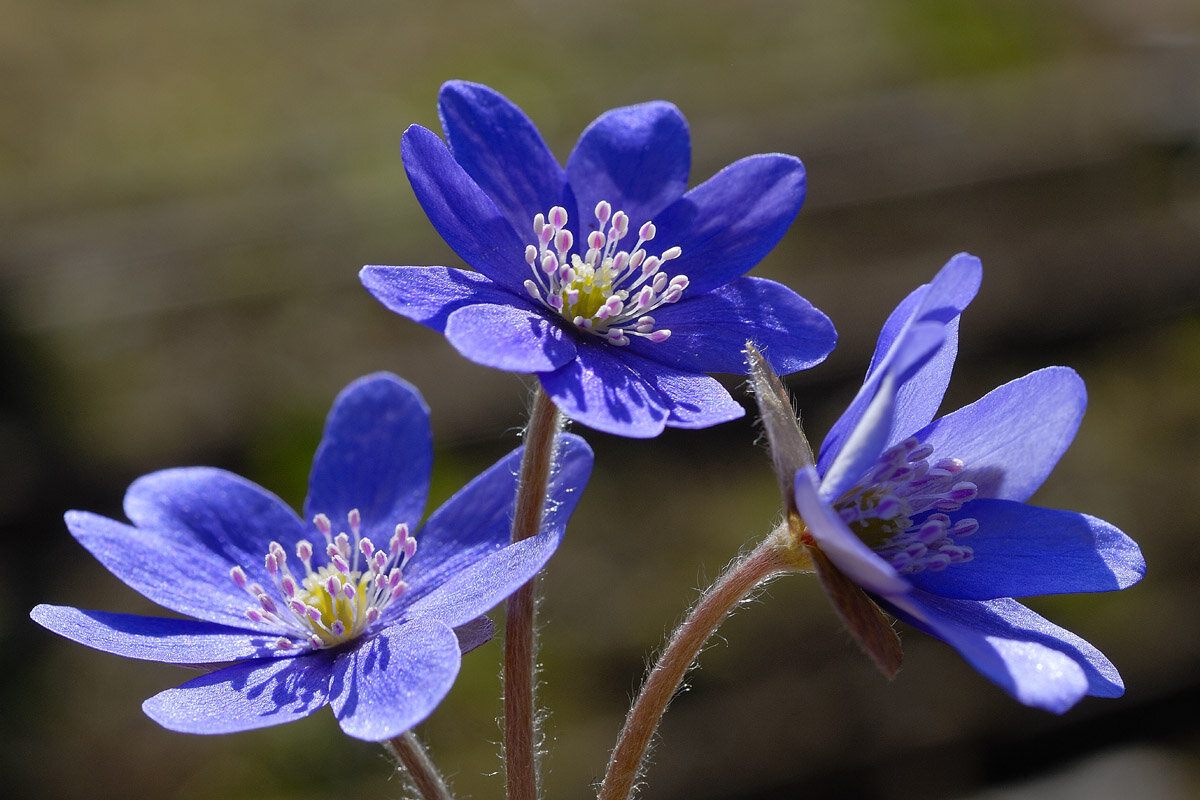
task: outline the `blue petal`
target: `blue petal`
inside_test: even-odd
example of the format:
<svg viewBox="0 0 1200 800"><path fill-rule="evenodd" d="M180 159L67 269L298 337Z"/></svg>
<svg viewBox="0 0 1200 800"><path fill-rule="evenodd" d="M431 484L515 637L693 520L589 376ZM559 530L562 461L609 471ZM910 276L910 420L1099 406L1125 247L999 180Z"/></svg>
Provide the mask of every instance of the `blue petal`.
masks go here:
<svg viewBox="0 0 1200 800"><path fill-rule="evenodd" d="M434 529L444 552L451 551L455 540L468 538L450 559L439 562L436 578L420 576L425 586L432 580L436 587L406 608L408 618L431 617L454 627L493 608L539 572L557 548L590 474L593 461L591 450L581 438L564 433L560 437L554 469L547 490L547 501L539 534L509 545L516 488L515 472L521 451L516 451L452 498L431 519L428 527ZM459 552L471 553L473 557L463 558Z"/></svg>
<svg viewBox="0 0 1200 800"><path fill-rule="evenodd" d="M824 474L868 407L884 374L889 372L894 376L897 388L890 433L885 442L885 448L900 441L928 423L937 411L949 382L957 350L958 317L975 296L983 275L979 260L964 253L956 255L941 269L930 283L918 288L900 303L885 322L861 390L830 431L822 445L818 461L819 470ZM942 345L929 350L930 330L942 328Z"/></svg>
<svg viewBox="0 0 1200 800"><path fill-rule="evenodd" d="M814 366L824 360L836 343L836 333L830 320L801 296L782 284L756 277L742 277L710 292L690 297L688 291L680 302L653 311L658 328L672 331L670 338L660 343L649 342L640 337L632 337L628 349L646 357L678 368L700 372L724 372L742 374L746 372L744 349L747 340L753 340L777 374L787 374Z"/></svg>
<svg viewBox="0 0 1200 800"><path fill-rule="evenodd" d="M599 201L611 202L613 212L622 210L629 216L635 242L638 228L680 197L686 191L691 157L690 138L686 121L675 105L658 101L611 110L600 116L586 128L568 160L566 170L569 182L576 196L581 230L585 232L595 228L594 210Z"/></svg>
<svg viewBox="0 0 1200 800"><path fill-rule="evenodd" d="M326 650L291 658L251 660L203 675L175 688L157 694L143 702L143 711L162 726L175 731L198 734L221 734L255 729L290 722L307 716L327 705L335 652Z"/></svg>
<svg viewBox="0 0 1200 800"><path fill-rule="evenodd" d="M940 596L975 600L1066 593L1109 591L1127 588L1143 578L1146 565L1137 544L1118 529L1105 521L1076 512L1047 509L1012 501L981 499L968 504L951 519L974 518L979 522L979 530L960 542L974 551L974 559L934 572L926 570L908 577L916 587Z"/></svg>
<svg viewBox="0 0 1200 800"><path fill-rule="evenodd" d="M466 263L497 283L513 292L523 292L523 282L530 272L524 258L526 244L533 243L532 216L520 233L505 218L494 203L453 158L441 139L429 130L413 125L402 136L402 157L410 182L420 204L439 234Z"/></svg>
<svg viewBox="0 0 1200 800"><path fill-rule="evenodd" d="M815 541L829 558L846 576L865 589L877 594L892 596L906 593L911 587L891 566L861 541L845 524L819 494L817 474L813 467L809 466L797 471L794 482L794 493L797 510Z"/></svg>
<svg viewBox="0 0 1200 800"><path fill-rule="evenodd" d="M1095 648L1083 639L1043 618L1009 597L984 602L945 599L916 590L902 598L891 598L887 604L903 619L953 646L977 670L1024 704L1059 713L1065 712L1084 696L1117 697L1124 693L1123 683L1115 667Z"/></svg>
<svg viewBox="0 0 1200 800"><path fill-rule="evenodd" d="M130 658L170 663L198 665L236 661L264 655L274 638L255 631L189 620L118 614L42 604L35 607L30 615L35 622L64 637L89 647Z"/></svg>
<svg viewBox="0 0 1200 800"><path fill-rule="evenodd" d="M483 303L521 305L525 302L479 273L437 266L419 267L366 266L360 272L360 279L368 291L388 309L440 332L444 332L449 315L454 311L465 306Z"/></svg>
<svg viewBox="0 0 1200 800"><path fill-rule="evenodd" d="M197 596L189 605L206 604L212 609L245 610L247 596L235 587L228 574L231 566L242 566L250 580L268 586L272 581L263 564L270 541L278 541L289 554L309 530L294 512L277 497L244 478L221 470L200 467L164 470L137 479L125 493L125 514L141 530L131 542L117 545L130 548L130 555L142 562L180 559L177 564L144 564L156 577L137 578L144 581L165 581L180 573L188 575L177 587L159 586L159 592L171 596L189 593ZM124 581L168 608L202 618L210 617L162 601L135 585L128 575L117 573ZM87 543L83 543L111 569L115 569ZM238 604L230 605L225 597L242 598ZM73 524L72 532L83 541ZM213 621L230 621L226 616ZM138 563L128 565L136 571Z"/></svg>
<svg viewBox="0 0 1200 800"><path fill-rule="evenodd" d="M935 323L922 323L912 327L906 336L905 348L896 351L891 359L895 369L886 369L869 379L825 441L821 455L828 455L825 464L818 460L818 467L824 477L820 495L828 502L833 502L854 486L869 469L875 465L889 443L898 439L895 421L899 383L898 375L903 373L905 367L926 358L942 344L945 328ZM829 448L830 438L835 435L846 437ZM854 427L839 427L843 420L854 419Z"/></svg>
<svg viewBox="0 0 1200 800"><path fill-rule="evenodd" d="M434 620L420 619L400 623L387 628L353 648L337 660L331 687L330 703L343 731L353 737L370 741L382 741L396 737L423 721L446 695L459 671L461 658L458 640L450 628Z"/></svg>
<svg viewBox="0 0 1200 800"><path fill-rule="evenodd" d="M721 383L708 375L659 367L652 369L647 366L638 369L644 378L652 375L651 384L670 403L670 414L666 422L667 427L687 429L698 429L708 427L745 416L745 409L733 399Z"/></svg>
<svg viewBox="0 0 1200 800"><path fill-rule="evenodd" d="M780 240L797 215L804 199L805 173L802 163L793 157L779 154L761 154L742 159L726 167L707 181L694 188L656 217L657 233L649 253L656 254L672 246L680 246L683 255L667 265L688 277L691 283L683 295L693 297L728 283L754 267Z"/></svg>
<svg viewBox="0 0 1200 800"><path fill-rule="evenodd" d="M445 331L446 338L465 357L478 364L504 370L526 373L552 371L572 360L577 352L573 337L544 313L506 305L481 304L461 307L450 315Z"/></svg>
<svg viewBox="0 0 1200 800"><path fill-rule="evenodd" d="M649 383L632 364L637 364L652 374L670 369L628 353L615 354L611 352L615 347L601 342L593 343L580 341L576 360L555 371L538 374L543 388L558 407L567 417L600 431L638 438L651 438L661 433L671 413L671 402Z"/></svg>
<svg viewBox="0 0 1200 800"><path fill-rule="evenodd" d="M974 481L979 489L979 496L1020 501L1026 500L1040 487L1074 437L1086 408L1086 392L1082 381L1074 371L1065 367L1049 367L1002 385L974 403L937 420L916 434L923 441L934 447L934 458L959 458L966 467L959 479Z"/></svg>
<svg viewBox="0 0 1200 800"><path fill-rule="evenodd" d="M440 119L455 160L488 196L518 234L532 242L532 222L535 214L544 213L557 204L573 210L566 184L566 174L552 154L537 129L523 111L501 94L487 86L461 81L452 81L442 85L438 106ZM519 260L523 257L523 250L514 256Z"/></svg>
<svg viewBox="0 0 1200 800"><path fill-rule="evenodd" d="M383 548L401 521L415 527L423 516L432 468L432 437L427 406L416 388L392 374L378 373L355 380L338 395L328 415L324 433L314 459L304 513L310 521L318 512L327 515L334 526L345 526L349 510L356 509L361 513L364 535Z"/></svg>

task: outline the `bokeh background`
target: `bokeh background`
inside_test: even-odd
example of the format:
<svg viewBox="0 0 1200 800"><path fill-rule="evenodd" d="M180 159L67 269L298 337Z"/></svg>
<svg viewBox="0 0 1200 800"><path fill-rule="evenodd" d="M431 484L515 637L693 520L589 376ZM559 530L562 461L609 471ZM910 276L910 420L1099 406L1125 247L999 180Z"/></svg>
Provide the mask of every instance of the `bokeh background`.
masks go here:
<svg viewBox="0 0 1200 800"><path fill-rule="evenodd" d="M809 167L809 198L794 228L755 273L787 282L832 316L842 340L827 364L789 380L815 442L856 390L879 325L894 304L960 249L984 259L985 285L967 315L949 409L1041 365L1072 364L1088 381L1091 408L1075 444L1036 501L1106 517L1140 540L1150 566L1145 582L1117 595L1040 599L1035 608L1098 644L1124 672L1126 698L1085 701L1063 718L1020 707L936 641L904 629L906 667L889 685L854 647L810 578L783 579L726 625L666 717L644 798L1200 797L1200 92L1200 6L1193 0L952 0L557 2L102 2L0 0L0 526L6 561L0 586L0 768L7 797L301 798L401 796L377 747L344 738L328 712L282 728L211 739L164 732L140 713L141 699L190 677L179 668L123 660L61 641L27 620L37 601L152 614L152 608L88 558L62 526L62 511L80 507L119 516L122 491L138 475L161 467L207 463L243 473L298 505L325 411L339 388L360 374L389 368L418 385L431 403L438 446L434 504L516 443L530 384L465 362L438 335L386 312L358 286L361 264L458 264L424 218L403 177L398 138L411 122L436 128L436 89L449 77L489 82L524 107L562 160L589 120L607 108L661 97L678 103L693 127L693 184L744 154L776 150L800 155ZM672 621L739 549L771 528L779 510L774 481L752 419L639 443L587 432L599 466L543 587L547 797L588 798L648 658ZM497 645L473 653L448 701L420 731L463 797L499 797Z"/></svg>

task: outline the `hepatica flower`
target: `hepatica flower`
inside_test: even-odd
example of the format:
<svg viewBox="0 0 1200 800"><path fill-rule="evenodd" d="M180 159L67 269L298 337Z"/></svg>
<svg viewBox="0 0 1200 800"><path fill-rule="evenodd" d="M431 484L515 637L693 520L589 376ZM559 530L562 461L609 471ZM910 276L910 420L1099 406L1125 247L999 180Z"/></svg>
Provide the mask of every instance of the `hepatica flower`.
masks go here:
<svg viewBox="0 0 1200 800"><path fill-rule="evenodd" d="M1146 566L1137 545L1113 525L1085 514L1026 504L1073 439L1087 404L1083 383L1074 371L1061 367L1044 368L997 388L973 404L935 420L956 356L958 318L978 288L982 270L977 260L964 254L953 258L932 281L902 302L885 324L862 389L824 441L817 460L795 472L794 504L814 544L840 571L892 613L954 647L972 666L1024 703L1062 713L1085 695L1112 697L1123 694L1123 684L1115 667L1089 643L1038 615L1012 598L1049 594L1125 589L1142 578ZM870 652L870 624L864 622L855 632ZM833 599L847 619L846 592Z"/></svg>
<svg viewBox="0 0 1200 800"><path fill-rule="evenodd" d="M742 158L688 192L691 151L687 123L673 104L654 102L608 111L584 131L563 169L527 116L503 96L482 85L453 81L442 88L438 107L446 141L421 126L410 126L401 140L404 165L418 200L441 235L474 271L437 267L365 267L360 276L367 289L390 309L439 331L466 357L485 366L537 375L545 391L567 416L599 430L635 437L654 437L666 426L697 429L737 417L744 411L707 372L744 372L742 345L755 340L777 372L788 373L816 365L831 351L837 337L827 317L788 288L766 279L743 277L778 242L799 211L804 196L805 172L800 160L776 153Z"/></svg>
<svg viewBox="0 0 1200 800"><path fill-rule="evenodd" d="M85 512L69 512L65 519L74 537L119 578L152 601L192 619L144 617L39 604L31 617L57 634L98 649L132 658L191 665L226 665L145 700L143 711L166 728L191 733L224 733L285 723L330 705L342 728L351 736L378 741L395 737L422 721L447 693L459 669L461 653L489 639L492 626L482 615L532 577L554 552L591 468L591 452L580 438L564 434L541 534L509 545L509 529L520 450L508 455L457 493L417 530L429 487L432 447L427 408L416 390L393 375L377 374L350 384L335 401L314 461L303 520L274 495L235 474L208 468L172 469L143 476L127 490L124 509L132 525Z"/></svg>

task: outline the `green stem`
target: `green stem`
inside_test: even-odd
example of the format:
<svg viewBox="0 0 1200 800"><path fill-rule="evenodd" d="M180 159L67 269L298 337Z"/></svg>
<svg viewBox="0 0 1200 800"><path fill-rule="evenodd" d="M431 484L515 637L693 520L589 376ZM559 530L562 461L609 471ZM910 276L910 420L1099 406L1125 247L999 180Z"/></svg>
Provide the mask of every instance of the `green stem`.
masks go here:
<svg viewBox="0 0 1200 800"><path fill-rule="evenodd" d="M535 657L534 624L536 602L535 579L526 584L510 597L507 604L504 649L504 749L508 800L536 800L539 792L536 745L536 716L534 694ZM555 437L562 424L561 416L543 389L538 386L525 435L511 538L514 543L533 536L539 532L554 455Z"/></svg>
<svg viewBox="0 0 1200 800"><path fill-rule="evenodd" d="M406 771L413 785L423 800L453 800L453 796L419 740L411 730L384 743L385 747Z"/></svg>
<svg viewBox="0 0 1200 800"><path fill-rule="evenodd" d="M780 542L785 540L778 529L747 556L735 562L710 586L670 638L667 645L650 673L627 717L614 749L597 800L627 800L631 798L652 738L670 701L677 692L687 671L694 663L704 644L739 603L772 577L785 572L800 571L806 567Z"/></svg>

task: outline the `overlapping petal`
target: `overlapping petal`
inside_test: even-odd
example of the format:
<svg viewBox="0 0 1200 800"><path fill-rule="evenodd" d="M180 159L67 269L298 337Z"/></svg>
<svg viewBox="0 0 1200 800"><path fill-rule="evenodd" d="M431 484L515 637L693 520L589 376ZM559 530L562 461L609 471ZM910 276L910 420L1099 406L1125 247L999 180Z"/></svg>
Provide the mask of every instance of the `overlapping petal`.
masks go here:
<svg viewBox="0 0 1200 800"><path fill-rule="evenodd" d="M980 600L1008 597L1016 598L1052 594L1112 591L1127 588L1143 578L1146 568L1139 548L1128 536L1111 524L1082 513L1043 508L1013 501L984 499L973 502L952 516L953 521L968 516L979 523L979 530L963 541L975 552L972 560L940 571L923 571L909 577L916 587L943 597Z"/></svg>
<svg viewBox="0 0 1200 800"><path fill-rule="evenodd" d="M506 304L480 304L465 306L450 314L445 330L446 337L457 350L475 363L505 370L523 372L542 372L551 371L571 361L577 350L573 337L560 325L542 313Z"/></svg>
<svg viewBox="0 0 1200 800"><path fill-rule="evenodd" d="M450 81L443 86L439 94L438 107L439 116L454 159L493 202L514 230L523 237L530 236L533 217L557 205L574 208L570 202L566 174L547 146L538 130L522 110L498 92L484 85L460 81ZM513 253L518 262L521 254L519 250Z"/></svg>
<svg viewBox="0 0 1200 800"><path fill-rule="evenodd" d="M465 306L479 304L504 304L515 305L514 295L479 273L443 267L397 267L368 265L361 270L360 279L369 292L388 309L440 332L444 332L450 314Z"/></svg>
<svg viewBox="0 0 1200 800"><path fill-rule="evenodd" d="M786 374L814 366L825 358L836 343L836 333L830 320L808 301L784 285L765 279L746 276L704 294L688 297L673 305L664 306L654 314L658 327L672 331L670 338L658 344L634 337L628 349L645 357L677 368L700 372L745 373L744 345L748 341L754 341L777 373Z"/></svg>
<svg viewBox="0 0 1200 800"><path fill-rule="evenodd" d="M183 733L204 734L222 734L255 729L289 722L308 716L326 705L330 698L330 686L336 652L318 651L293 658L248 660L201 676L147 699L142 706L145 713L165 728Z"/></svg>
<svg viewBox="0 0 1200 800"><path fill-rule="evenodd" d="M450 627L431 619L414 619L391 627L384 632L363 642L337 659L333 672L330 694L330 703L342 729L351 736L370 741L383 741L400 735L426 718L446 695L459 671L461 656L458 640Z"/></svg>

